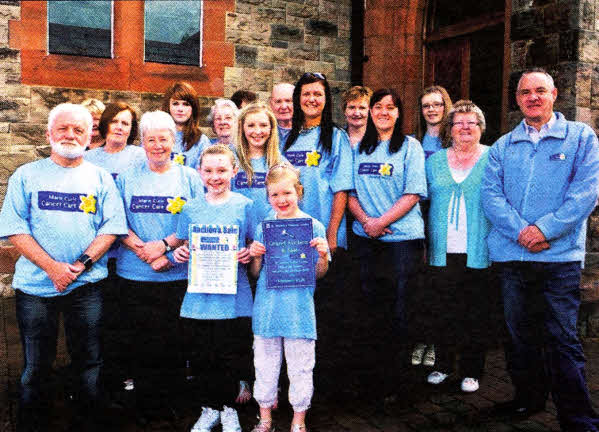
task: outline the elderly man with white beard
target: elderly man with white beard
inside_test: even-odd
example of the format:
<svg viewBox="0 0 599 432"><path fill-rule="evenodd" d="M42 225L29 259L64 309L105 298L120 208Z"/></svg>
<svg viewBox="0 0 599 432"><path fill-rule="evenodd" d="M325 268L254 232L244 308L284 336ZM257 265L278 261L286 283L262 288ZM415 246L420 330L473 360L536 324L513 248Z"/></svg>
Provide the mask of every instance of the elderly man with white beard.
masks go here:
<svg viewBox="0 0 599 432"><path fill-rule="evenodd" d="M8 239L21 254L16 266L13 285L16 291L16 309L24 356L24 368L21 376L18 431L44 430L49 398L44 393L56 351L58 321L59 313L63 314L65 331L73 372L77 374L79 383L77 417L83 419L98 413L99 403L102 399L99 381L102 359L100 338L102 314L102 296L99 282L107 276L106 258L105 253L118 235L128 234L122 201L110 173L83 160L83 153L90 142L93 119L84 107L72 104L60 104L50 111L46 136L51 146L51 157L23 165L11 176L0 215L0 238Z"/></svg>

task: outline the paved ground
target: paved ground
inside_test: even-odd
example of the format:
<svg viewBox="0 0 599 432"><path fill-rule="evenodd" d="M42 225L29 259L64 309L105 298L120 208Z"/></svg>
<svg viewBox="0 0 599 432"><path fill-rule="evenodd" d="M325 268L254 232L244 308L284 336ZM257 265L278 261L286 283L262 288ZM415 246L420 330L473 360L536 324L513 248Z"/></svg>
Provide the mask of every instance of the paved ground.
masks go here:
<svg viewBox="0 0 599 432"><path fill-rule="evenodd" d="M511 387L505 371L504 357L498 339L487 355L486 375L479 391L473 394L463 394L459 389L459 378L455 377L437 388L423 383L431 368L398 366L403 377L402 384L397 386L395 398L389 399L383 404L378 398L364 397L362 391L370 377L363 367L364 356L386 355L385 351L377 352L374 346L368 347L363 343L377 338L368 332L369 320L346 316L342 311L359 310L361 306L359 296L344 297L340 313L330 311L319 323L330 327L318 346L320 360L317 365L315 397L307 420L312 432L357 432L444 431L538 432L559 430L553 405L549 403L545 411L524 421L516 422L496 421L485 412L495 402L511 399ZM191 385L183 386L158 406L151 421L143 427L137 424L133 415L127 410L114 410L113 417L114 425L105 429L112 431L189 431L201 411L202 399L197 396L203 383L197 382ZM14 314L14 300L0 300L0 432L13 432L16 409L17 382L22 362L20 347ZM49 432L66 430L73 409L65 397L61 377L69 360L61 337L56 367L57 371L53 417L45 429ZM599 341L586 341L585 346L587 357L587 376L593 400L599 404ZM283 379L279 410L274 415L277 431L288 431L291 412L285 392L286 384ZM257 407L253 402L239 410L243 431L249 431L255 422ZM179 382L183 371L175 371L171 377L163 377L163 383ZM325 313L327 304L339 303L339 298L323 296L325 307L320 309L319 314ZM124 393L117 397L126 400L129 395ZM204 376L208 382L211 377L209 373Z"/></svg>

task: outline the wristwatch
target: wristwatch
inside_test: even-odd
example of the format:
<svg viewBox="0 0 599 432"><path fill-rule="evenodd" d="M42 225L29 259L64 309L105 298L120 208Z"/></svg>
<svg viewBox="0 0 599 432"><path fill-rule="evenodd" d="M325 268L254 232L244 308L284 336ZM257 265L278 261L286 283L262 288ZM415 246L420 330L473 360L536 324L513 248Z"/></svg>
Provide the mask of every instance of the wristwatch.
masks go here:
<svg viewBox="0 0 599 432"><path fill-rule="evenodd" d="M172 251L172 247L170 246L166 240L166 239L163 238L162 241L164 243L165 247L165 252L168 253L168 252Z"/></svg>
<svg viewBox="0 0 599 432"><path fill-rule="evenodd" d="M76 261L82 262L81 263L85 266L84 271L87 271L92 267L93 263L92 259L87 254L83 254L79 256Z"/></svg>

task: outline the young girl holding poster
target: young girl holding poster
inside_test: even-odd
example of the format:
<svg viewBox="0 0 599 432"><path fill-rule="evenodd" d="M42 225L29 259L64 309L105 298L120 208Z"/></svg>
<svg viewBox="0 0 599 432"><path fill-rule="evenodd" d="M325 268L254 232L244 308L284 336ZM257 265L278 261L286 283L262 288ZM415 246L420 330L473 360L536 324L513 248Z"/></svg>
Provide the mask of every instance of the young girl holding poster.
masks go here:
<svg viewBox="0 0 599 432"><path fill-rule="evenodd" d="M266 270L263 266L263 257L267 251L263 243L263 228L261 223L257 228L256 239L249 247L251 257L250 272L255 276L259 276L253 313L254 351L254 363L256 375L254 390L254 396L260 407L260 420L252 432L273 432L271 410L277 399L277 389L283 351L285 356L290 384L289 391L289 399L294 411L291 432L305 432L305 416L310 405L313 392L313 378L312 373L315 363L316 323L313 296L315 288L285 288L267 289ZM266 177L266 185L269 201L276 214L276 219L311 218L313 228L313 237L309 244L313 249L313 259L316 279L323 277L328 269L329 254L325 228L320 222L298 209L298 202L303 196L303 188L299 179L299 171L286 162L271 168Z"/></svg>
<svg viewBox="0 0 599 432"><path fill-rule="evenodd" d="M245 266L250 261L249 250L244 246L250 227L252 200L231 191L231 181L237 171L234 153L225 145L213 145L205 149L199 159L199 170L206 189L205 197L188 202L181 213L176 233L177 240L193 242L189 235L189 226L203 224L197 228L199 242L197 250L211 250L210 254L202 256L204 260L212 258L216 261L189 267L190 278L181 309L181 317L190 319L185 321L193 339L205 345L201 347L195 342L197 351L210 353L213 357L203 362L202 368L211 374L220 373L223 378L237 373L242 378L249 376L250 347L248 342L246 355L223 353L226 338L233 334L247 333L249 339L249 319L233 320L242 317L250 317L252 312L252 297ZM235 384L225 385L221 382L217 388L210 390L210 403L203 407L201 415L192 431L208 431L220 422L224 432L241 432L237 412L225 405L222 412L217 411L226 403L231 404ZM196 251L186 244L177 248L174 253L175 262L186 262L191 259L193 265ZM227 272L227 266L233 267L230 259L235 256L229 251L237 249L237 266L236 287L232 275ZM205 289L214 282L228 286L232 284L234 293L220 294L217 286L214 290ZM195 270L208 272L196 279ZM232 357L239 361L232 362L226 360ZM194 280L200 280L197 290ZM249 394L249 387L244 391Z"/></svg>
<svg viewBox="0 0 599 432"><path fill-rule="evenodd" d="M277 121L274 115L265 104L258 103L247 106L243 109L238 120L237 156L240 168L232 183L232 190L252 199L254 203L254 224L262 222L271 210L265 191L265 178L269 168L281 162L282 158L279 148L279 141L277 129Z"/></svg>

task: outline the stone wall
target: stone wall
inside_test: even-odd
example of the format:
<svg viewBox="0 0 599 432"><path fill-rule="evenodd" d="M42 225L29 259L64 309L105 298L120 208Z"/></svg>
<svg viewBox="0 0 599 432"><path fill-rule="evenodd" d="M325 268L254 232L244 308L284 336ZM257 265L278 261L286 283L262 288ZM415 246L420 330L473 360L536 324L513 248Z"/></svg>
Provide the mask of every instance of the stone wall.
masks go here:
<svg viewBox="0 0 599 432"><path fill-rule="evenodd" d="M260 94L261 99L266 100L274 83L283 82L295 82L305 71L325 73L332 88L336 122L343 124L343 118L340 109L340 93L350 85L350 55L351 45L350 34L351 0L237 0L235 11L227 14L226 27L226 41L235 44L235 59L233 67L225 67L225 95L228 96L238 89L250 88Z"/></svg>
<svg viewBox="0 0 599 432"><path fill-rule="evenodd" d="M235 10L226 15L226 41L233 44L235 49L235 63L224 70L224 96L228 97L236 90L243 88L258 92L262 100L266 101L274 84L284 81L294 82L306 71L325 73L332 87L335 106L340 106L340 93L350 85L350 26L351 0L237 0ZM22 85L20 51L9 47L9 20L20 20L21 9L19 0L0 0L0 205L4 197L8 179L17 167L32 160L49 155L45 136L48 111L59 103L68 101L78 103L91 96L105 102L123 100L129 103L140 113L160 107L161 94L113 90L66 88ZM12 295L10 275L0 273L0 296ZM203 118L207 115L214 98L202 98ZM342 123L342 116L338 107L335 113L336 121ZM210 133L208 125L204 123L204 131Z"/></svg>

